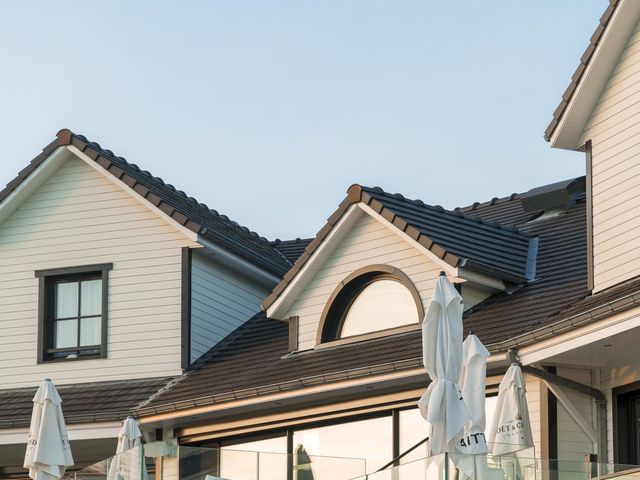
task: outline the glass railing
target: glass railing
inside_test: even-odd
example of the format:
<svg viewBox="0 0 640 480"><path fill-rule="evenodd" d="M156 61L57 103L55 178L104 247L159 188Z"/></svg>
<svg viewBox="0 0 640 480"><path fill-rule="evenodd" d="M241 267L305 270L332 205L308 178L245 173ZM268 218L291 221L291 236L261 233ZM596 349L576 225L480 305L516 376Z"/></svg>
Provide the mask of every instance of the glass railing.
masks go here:
<svg viewBox="0 0 640 480"><path fill-rule="evenodd" d="M635 465L611 464L562 460L538 460L533 464L526 467L528 478L548 480L603 480L607 479L630 480L640 480L640 466Z"/></svg>
<svg viewBox="0 0 640 480"><path fill-rule="evenodd" d="M157 443L139 447L76 471L71 471L65 476L66 480L297 480L453 480L461 478L456 469L455 458L448 454L427 458L404 457L395 465L378 472L373 471L364 459L316 456L300 452L296 455L238 450L230 448L214 449L183 446L174 446ZM487 456L485 480L582 480L599 479L640 480L640 466L559 460L543 461L535 458L533 448L514 453Z"/></svg>
<svg viewBox="0 0 640 480"><path fill-rule="evenodd" d="M388 468L382 471L369 473L352 480L454 480L460 478L457 471L453 455L444 454L429 458L413 459L406 461L400 460L399 465ZM487 465L484 477L487 480L534 480L536 462L533 448L512 453L494 456L487 454Z"/></svg>
<svg viewBox="0 0 640 480"><path fill-rule="evenodd" d="M156 476L156 463L153 458L145 456L145 447L142 445L124 452L78 470L72 470L67 472L62 480L155 480Z"/></svg>
<svg viewBox="0 0 640 480"><path fill-rule="evenodd" d="M182 446L176 447L170 452L159 452L157 446L153 444L139 447L76 471L69 472L65 477L66 480L256 480L347 480L365 475L367 471L365 459L318 456L310 455L300 451L295 455L227 449L214 449Z"/></svg>

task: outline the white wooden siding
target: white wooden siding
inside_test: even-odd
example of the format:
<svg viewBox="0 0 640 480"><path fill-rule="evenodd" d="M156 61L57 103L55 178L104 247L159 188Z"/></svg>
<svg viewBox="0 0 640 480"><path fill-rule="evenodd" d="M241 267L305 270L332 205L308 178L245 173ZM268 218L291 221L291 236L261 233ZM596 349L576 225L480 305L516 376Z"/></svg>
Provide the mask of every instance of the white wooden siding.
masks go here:
<svg viewBox="0 0 640 480"><path fill-rule="evenodd" d="M180 374L181 310L181 247L197 245L112 182L75 157L64 163L29 199L0 226L0 377L0 389L34 385L47 376L60 384L78 382L150 377ZM110 262L115 266L109 273L108 359L101 359L37 364L38 280L34 275L34 270L66 267Z"/></svg>
<svg viewBox="0 0 640 480"><path fill-rule="evenodd" d="M594 285L594 290L598 291L640 274L640 28L637 28L629 40L594 110L583 135L583 141L592 140Z"/></svg>
<svg viewBox="0 0 640 480"><path fill-rule="evenodd" d="M316 345L317 330L323 310L331 294L343 279L357 269L374 264L384 264L399 268L409 277L418 290L425 308L428 306L437 278L441 268L409 243L377 220L367 214L357 221L341 242L318 269L313 278L295 301L285 316L299 316L299 333L298 342L300 350L312 349Z"/></svg>
<svg viewBox="0 0 640 480"><path fill-rule="evenodd" d="M557 423L558 459L569 462L573 465L583 462L586 454L595 453L593 443L560 403L558 403L557 412ZM592 428L597 432L596 412L593 398L568 389L561 389L576 409ZM592 386L592 372L588 369L558 367L557 374L585 385Z"/></svg>
<svg viewBox="0 0 640 480"><path fill-rule="evenodd" d="M542 450L544 446L543 435L547 428L547 419L546 412L543 411L543 407L546 403L543 398L547 391L541 380L531 376L525 375L527 405L529 413L532 430L532 434L534 442L535 456L540 457Z"/></svg>
<svg viewBox="0 0 640 480"><path fill-rule="evenodd" d="M194 361L247 320L260 311L260 302L269 293L267 289L256 282L251 280L216 262L202 253L194 251L192 256L191 341L191 361Z"/></svg>

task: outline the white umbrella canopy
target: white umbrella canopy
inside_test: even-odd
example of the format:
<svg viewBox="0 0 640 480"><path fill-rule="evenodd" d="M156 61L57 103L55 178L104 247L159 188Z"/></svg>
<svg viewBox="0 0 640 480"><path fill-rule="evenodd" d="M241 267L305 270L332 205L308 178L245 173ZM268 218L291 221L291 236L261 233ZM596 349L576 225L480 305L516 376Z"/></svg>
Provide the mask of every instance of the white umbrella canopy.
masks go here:
<svg viewBox="0 0 640 480"><path fill-rule="evenodd" d="M469 334L463 344L463 363L459 381L459 386L471 419L465 427L459 443L464 455L454 455L452 459L460 471L462 480L468 479L485 480L487 469L487 460L486 455L488 451L485 435L486 421L485 405L486 377L486 362L490 355L488 351L476 335Z"/></svg>
<svg viewBox="0 0 640 480"><path fill-rule="evenodd" d="M146 467L144 464L144 453L142 449L142 434L136 421L133 417L127 417L124 421L118 435L118 442L115 456L110 464L107 476L108 480L116 480L147 479Z"/></svg>
<svg viewBox="0 0 640 480"><path fill-rule="evenodd" d="M74 464L61 406L62 401L51 379L45 379L38 389L33 399L33 408L24 463L24 467L29 469L29 477L35 480L52 480L62 478L67 467Z"/></svg>
<svg viewBox="0 0 640 480"><path fill-rule="evenodd" d="M425 368L432 382L418 403L422 415L428 422L430 428L429 455L438 455L445 452L456 452L455 446L452 441L460 436L465 425L469 420L469 414L457 384L462 366L462 346L463 332L462 317L463 309L462 298L450 281L442 272L437 281L435 289L422 326L423 359Z"/></svg>
<svg viewBox="0 0 640 480"><path fill-rule="evenodd" d="M497 455L512 453L528 448L533 447L533 439L526 398L526 391L524 378L520 366L513 363L507 371L500 384L495 414L490 428L489 439L492 454Z"/></svg>

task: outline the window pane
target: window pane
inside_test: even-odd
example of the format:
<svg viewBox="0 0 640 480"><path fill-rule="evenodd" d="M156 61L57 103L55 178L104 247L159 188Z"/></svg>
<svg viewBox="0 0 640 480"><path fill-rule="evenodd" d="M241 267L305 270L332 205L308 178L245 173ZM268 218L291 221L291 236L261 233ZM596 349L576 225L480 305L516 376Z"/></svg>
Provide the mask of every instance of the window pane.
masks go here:
<svg viewBox="0 0 640 480"><path fill-rule="evenodd" d="M81 319L80 340L80 345L83 346L95 345L99 345L101 340L101 317L96 317L94 318L85 318Z"/></svg>
<svg viewBox="0 0 640 480"><path fill-rule="evenodd" d="M287 444L285 436L241 443L221 447L220 452L221 477L237 480L254 480L258 478L266 480L281 480L287 478Z"/></svg>
<svg viewBox="0 0 640 480"><path fill-rule="evenodd" d="M95 280L87 280L81 282L81 316L100 315L101 313L101 295L102 291L101 287L102 281L100 278Z"/></svg>
<svg viewBox="0 0 640 480"><path fill-rule="evenodd" d="M56 284L56 318L62 318L77 317L78 311L78 282L60 282Z"/></svg>
<svg viewBox="0 0 640 480"><path fill-rule="evenodd" d="M311 456L311 466L314 480L332 480L336 478L352 478L363 474L358 472L345 472L349 468L357 469L363 465L353 462L325 461L321 458L314 459L314 456L357 458L366 459L366 472L372 472L379 468L392 459L392 423L391 416L356 421L303 430L294 432L293 439L294 452L303 447L307 454Z"/></svg>
<svg viewBox="0 0 640 480"><path fill-rule="evenodd" d="M346 316L340 337L346 337L410 324L419 322L417 307L410 291L399 282L391 280L379 280L366 287L358 296L351 306Z"/></svg>
<svg viewBox="0 0 640 480"><path fill-rule="evenodd" d="M74 319L70 320L55 321L55 348L60 348L73 347L77 346L77 320Z"/></svg>
<svg viewBox="0 0 640 480"><path fill-rule="evenodd" d="M399 438L400 453L402 453L416 444L420 441L427 437L428 433L426 420L422 416L418 408L404 410L400 411L399 426L400 433ZM427 447L425 443L401 459L402 464L407 463L427 457Z"/></svg>

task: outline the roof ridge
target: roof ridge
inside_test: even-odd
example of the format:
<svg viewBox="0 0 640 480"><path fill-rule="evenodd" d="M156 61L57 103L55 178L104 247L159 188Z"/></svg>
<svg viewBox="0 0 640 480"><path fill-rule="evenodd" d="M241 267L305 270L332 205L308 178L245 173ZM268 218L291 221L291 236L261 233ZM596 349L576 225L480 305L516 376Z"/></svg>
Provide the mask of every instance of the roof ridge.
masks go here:
<svg viewBox="0 0 640 480"><path fill-rule="evenodd" d="M528 234L511 225L503 225L493 220L486 220L474 215L466 215L463 208L457 207L452 210L446 209L440 205L430 205L419 199L410 199L399 193L393 193L387 192L378 186L370 187L358 185L363 191L368 191L393 197L399 200L407 202L422 208L429 209L441 213L454 216L458 218L462 218L476 223L503 230L520 234L529 237ZM496 198L491 200L495 203L498 199ZM513 196L518 194L512 194Z"/></svg>
<svg viewBox="0 0 640 480"><path fill-rule="evenodd" d="M470 205L459 207L457 207L453 210L460 210L464 212L474 211L480 207L491 206L495 205L499 203L506 203L514 200L519 199L522 193L513 193L509 195L502 197L493 197L489 200L482 202L477 201Z"/></svg>
<svg viewBox="0 0 640 480"><path fill-rule="evenodd" d="M506 203L517 199L519 200L522 195L535 189L545 187L559 183L573 181L585 176L580 174L579 176L570 178L556 182L546 183L546 184L533 187L524 192L515 192L503 197L494 197L489 200L482 202L477 201L470 205L455 208L454 210L460 210L464 212L474 211L475 210L482 207L491 206L501 203Z"/></svg>
<svg viewBox="0 0 640 480"><path fill-rule="evenodd" d="M314 237L310 237L306 238L296 237L295 239L283 240L277 238L271 241L270 243L276 247L281 244L296 244L305 242L310 241L312 241Z"/></svg>
<svg viewBox="0 0 640 480"><path fill-rule="evenodd" d="M271 241L245 226L229 218L228 216L208 207L205 203L200 202L196 199L187 195L183 190L177 189L174 185L167 183L160 177L153 176L148 170L142 170L137 165L126 160L126 158L115 155L111 150L103 148L99 143L87 139L87 137L81 134L77 134L67 129L62 129L58 134L67 130L71 136L75 137L84 142L101 153L109 157L118 163L122 163L139 172L143 175L154 180L185 199L195 206L201 209L205 213L213 215L230 224L240 229L249 234L256 239L267 244L271 245Z"/></svg>

